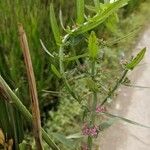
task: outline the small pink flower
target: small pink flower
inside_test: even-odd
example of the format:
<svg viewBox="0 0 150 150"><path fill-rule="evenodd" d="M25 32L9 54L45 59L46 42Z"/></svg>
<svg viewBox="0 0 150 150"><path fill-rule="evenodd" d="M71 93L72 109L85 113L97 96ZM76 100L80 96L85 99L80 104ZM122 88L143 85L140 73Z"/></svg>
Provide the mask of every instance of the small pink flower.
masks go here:
<svg viewBox="0 0 150 150"><path fill-rule="evenodd" d="M98 134L99 130L98 126L94 125L94 127L92 128L90 128L90 135L94 137L96 137Z"/></svg>
<svg viewBox="0 0 150 150"><path fill-rule="evenodd" d="M96 109L96 111L97 113L102 112L106 112L106 110L107 112L106 107L101 106L97 106Z"/></svg>
<svg viewBox="0 0 150 150"><path fill-rule="evenodd" d="M87 124L86 122L83 126L82 131L83 135L90 135L90 129Z"/></svg>
<svg viewBox="0 0 150 150"><path fill-rule="evenodd" d="M99 131L99 127L95 125L93 127L89 127L86 123L83 125L82 131L83 135L91 136L96 137L97 137Z"/></svg>

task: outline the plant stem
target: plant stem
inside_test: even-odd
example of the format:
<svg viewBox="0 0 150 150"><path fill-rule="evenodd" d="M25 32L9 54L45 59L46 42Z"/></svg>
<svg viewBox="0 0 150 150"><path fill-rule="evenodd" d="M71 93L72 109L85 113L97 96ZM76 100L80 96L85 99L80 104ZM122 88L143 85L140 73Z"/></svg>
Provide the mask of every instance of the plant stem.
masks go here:
<svg viewBox="0 0 150 150"><path fill-rule="evenodd" d="M93 90L93 102L92 106L91 119L89 124L91 128L92 127L93 127L95 123L95 116L96 116L95 112L97 104L97 91L95 90ZM93 81L95 81L96 67L96 62L97 61L93 60L91 62L91 77ZM93 140L91 136L88 136L88 142L87 140L89 150L93 150L92 149Z"/></svg>
<svg viewBox="0 0 150 150"><path fill-rule="evenodd" d="M93 125L95 122L95 113L97 102L97 91L93 91L93 100L92 111L92 115L91 119L93 120L91 120ZM95 77L96 71L95 67L96 63L94 59L91 64L91 76L93 81L95 81Z"/></svg>
<svg viewBox="0 0 150 150"><path fill-rule="evenodd" d="M64 37L62 41L62 44L60 45L59 52L59 62L60 72L62 76L62 78L64 82L65 86L68 91L72 96L72 97L78 101L80 104L80 102L79 98L76 94L71 88L68 82L65 74L63 60L64 62L64 45L65 45L67 41L70 36L70 34L68 34L65 36Z"/></svg>
<svg viewBox="0 0 150 150"><path fill-rule="evenodd" d="M103 106L114 93L123 81L127 74L129 70L125 69L127 70L124 70L123 74L119 80L117 82L114 87L108 94L106 98L102 101L101 106Z"/></svg>
<svg viewBox="0 0 150 150"><path fill-rule="evenodd" d="M87 143L88 147L88 150L92 150L92 146L93 140L91 136L88 136L87 142L88 144Z"/></svg>

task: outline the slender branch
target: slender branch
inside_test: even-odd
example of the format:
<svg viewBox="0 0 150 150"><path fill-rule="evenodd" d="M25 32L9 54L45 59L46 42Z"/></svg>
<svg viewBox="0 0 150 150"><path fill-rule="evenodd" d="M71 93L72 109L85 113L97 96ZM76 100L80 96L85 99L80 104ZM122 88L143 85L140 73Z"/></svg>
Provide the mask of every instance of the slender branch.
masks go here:
<svg viewBox="0 0 150 150"><path fill-rule="evenodd" d="M129 70L124 70L124 72L120 79L116 82L116 84L113 89L109 92L105 99L102 101L101 106L103 106L114 93L116 91L119 86L123 81L127 74Z"/></svg>
<svg viewBox="0 0 150 150"><path fill-rule="evenodd" d="M137 88L150 89L150 87L146 86L135 85L129 84L125 84L123 85L129 87L133 88Z"/></svg>
<svg viewBox="0 0 150 150"><path fill-rule="evenodd" d="M76 99L80 104L80 102L79 98L76 94L71 88L67 80L65 73L63 61L64 61L64 45L65 45L67 41L70 36L70 34L68 34L65 36L64 37L62 41L62 44L60 45L59 52L59 62L60 72L62 76L62 78L64 82L66 88L73 98Z"/></svg>

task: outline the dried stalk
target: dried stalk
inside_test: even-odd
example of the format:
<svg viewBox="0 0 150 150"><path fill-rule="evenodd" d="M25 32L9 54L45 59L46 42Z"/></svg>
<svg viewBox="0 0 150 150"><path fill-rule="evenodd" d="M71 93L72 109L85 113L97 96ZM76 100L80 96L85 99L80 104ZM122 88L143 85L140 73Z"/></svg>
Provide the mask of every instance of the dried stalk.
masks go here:
<svg viewBox="0 0 150 150"><path fill-rule="evenodd" d="M37 150L43 150L42 144L42 140L41 129L40 131L41 127L40 113L38 99L37 91L35 78L33 69L32 64L29 48L27 39L26 34L24 30L22 25L20 23L18 27L19 28L19 32L20 38L19 36L20 42L20 43L23 53L25 63L27 74L29 86L29 88L31 99L32 110L33 118L33 130L36 144L37 148Z"/></svg>

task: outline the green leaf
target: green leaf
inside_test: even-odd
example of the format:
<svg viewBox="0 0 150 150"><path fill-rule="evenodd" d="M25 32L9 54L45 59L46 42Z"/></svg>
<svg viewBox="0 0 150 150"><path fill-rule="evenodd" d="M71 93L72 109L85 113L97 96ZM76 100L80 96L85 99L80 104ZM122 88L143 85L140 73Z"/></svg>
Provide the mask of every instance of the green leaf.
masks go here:
<svg viewBox="0 0 150 150"><path fill-rule="evenodd" d="M87 56L87 53L84 53L84 54L70 57L66 58L64 58L64 61L72 61L76 60L80 58L83 58Z"/></svg>
<svg viewBox="0 0 150 150"><path fill-rule="evenodd" d="M75 47L77 45L83 41L85 41L85 36L84 35L80 35L75 37L74 36L70 36L70 37L67 42L67 44Z"/></svg>
<svg viewBox="0 0 150 150"><path fill-rule="evenodd" d="M56 18L53 6L53 5L51 2L50 9L50 19L51 25L55 40L57 45L60 45L61 43L61 38L60 34L59 29Z"/></svg>
<svg viewBox="0 0 150 150"><path fill-rule="evenodd" d="M40 42L43 49L49 56L54 58L54 57L49 51L46 47L41 39L40 38Z"/></svg>
<svg viewBox="0 0 150 150"><path fill-rule="evenodd" d="M105 21L106 19L120 8L124 6L129 0L117 0L117 1L109 5L108 6L102 13L99 13L97 14L87 22L85 23L81 26L72 31L72 34L76 36L77 35L82 34L96 27Z"/></svg>
<svg viewBox="0 0 150 150"><path fill-rule="evenodd" d="M99 0L93 0L95 7L97 11L99 10L99 6L100 4Z"/></svg>
<svg viewBox="0 0 150 150"><path fill-rule="evenodd" d="M62 134L56 133L52 133L52 134L54 137L56 139L64 145L65 147L71 149L69 150L75 149L75 142L73 140L69 139L68 139Z"/></svg>
<svg viewBox="0 0 150 150"><path fill-rule="evenodd" d="M97 85L96 82L95 82L90 78L85 78L87 87L92 91L96 91L95 92L99 90Z"/></svg>
<svg viewBox="0 0 150 150"><path fill-rule="evenodd" d="M76 0L77 14L77 24L82 24L84 21L84 0Z"/></svg>
<svg viewBox="0 0 150 150"><path fill-rule="evenodd" d="M117 13L115 13L110 16L108 18L105 23L106 26L108 30L117 35L118 37L120 34L118 28L118 23L119 21Z"/></svg>
<svg viewBox="0 0 150 150"><path fill-rule="evenodd" d="M87 116L89 111L90 111L88 107L86 105L82 105L81 109L83 110L82 116L82 120L84 123L84 120Z"/></svg>
<svg viewBox="0 0 150 150"><path fill-rule="evenodd" d="M60 73L52 63L51 65L51 69L55 75L59 78L61 78L62 77Z"/></svg>
<svg viewBox="0 0 150 150"><path fill-rule="evenodd" d="M24 140L23 141L23 142L19 144L19 148L20 150L24 150L31 149L32 146Z"/></svg>
<svg viewBox="0 0 150 150"><path fill-rule="evenodd" d="M118 119L116 118L111 118L106 121L101 123L100 126L100 130L102 130L102 131L108 128L114 124Z"/></svg>
<svg viewBox="0 0 150 150"><path fill-rule="evenodd" d="M147 128L149 128L150 130L150 126L147 126L134 121L127 119L126 118L115 115L108 113L102 113L112 118L116 118L131 124L142 127Z"/></svg>
<svg viewBox="0 0 150 150"><path fill-rule="evenodd" d="M127 39L127 38L131 38L131 37L135 36L135 35L139 30L140 28L141 30L141 27L137 27L129 31L128 32L128 33L116 39L112 40L108 40L106 43L106 45L110 47L111 46L120 42Z"/></svg>
<svg viewBox="0 0 150 150"><path fill-rule="evenodd" d="M72 134L66 137L66 139L77 139L85 137L82 135L84 134L78 133L74 133L76 134Z"/></svg>
<svg viewBox="0 0 150 150"><path fill-rule="evenodd" d="M89 5L85 5L85 8L92 12L96 13L96 10L94 6Z"/></svg>
<svg viewBox="0 0 150 150"><path fill-rule="evenodd" d="M98 48L99 50L98 42L97 38L94 32L92 31L89 38L88 43L88 47L89 57L93 59L96 59L98 54Z"/></svg>
<svg viewBox="0 0 150 150"><path fill-rule="evenodd" d="M136 56L132 61L131 59L131 62L126 65L126 68L130 70L132 70L140 63L144 56L146 51L146 48L143 48Z"/></svg>
<svg viewBox="0 0 150 150"><path fill-rule="evenodd" d="M60 24L64 31L67 31L65 32L70 33L66 30L68 29L65 29L63 21L62 10L60 8L59 12L59 16Z"/></svg>

